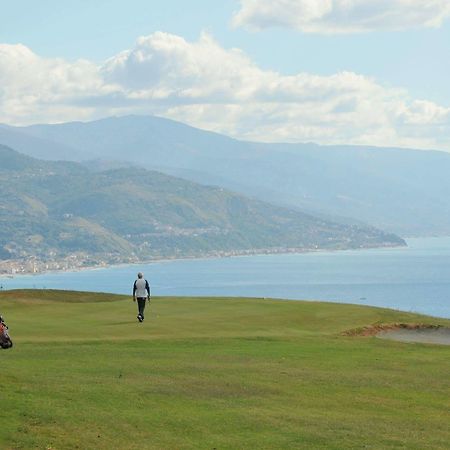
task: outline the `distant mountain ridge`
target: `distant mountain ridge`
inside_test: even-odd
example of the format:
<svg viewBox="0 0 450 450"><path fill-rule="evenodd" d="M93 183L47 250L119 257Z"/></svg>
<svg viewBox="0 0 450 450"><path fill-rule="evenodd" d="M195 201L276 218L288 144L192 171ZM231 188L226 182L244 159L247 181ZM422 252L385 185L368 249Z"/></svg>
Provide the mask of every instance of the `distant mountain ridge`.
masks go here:
<svg viewBox="0 0 450 450"><path fill-rule="evenodd" d="M0 144L13 148L17 151L40 159L53 160L81 160L89 158L89 153L85 154L81 151L65 144L30 135L19 128L9 126L0 124Z"/></svg>
<svg viewBox="0 0 450 450"><path fill-rule="evenodd" d="M80 163L37 160L0 145L0 258L63 257L77 252L120 260L183 256L196 256L222 252L301 250L322 248L333 249L404 245L402 238L369 227L337 224L302 213L244 197L217 187L204 186L157 172L138 168L124 168L93 172Z"/></svg>
<svg viewBox="0 0 450 450"><path fill-rule="evenodd" d="M45 152L46 159L71 159L79 161L90 159L125 161L204 184L213 184L264 200L337 220L340 216L355 219L402 235L449 235L450 229L450 154L440 152L354 146L321 146L313 144L265 144L241 141L218 134L197 129L171 120L146 116L127 116L83 123L77 122L54 125L38 125L27 127L2 127L9 132L22 135L30 141L21 142L20 151L33 156L42 154L42 142L53 143ZM32 139L38 139L38 145L32 145ZM0 127L0 144L2 139Z"/></svg>

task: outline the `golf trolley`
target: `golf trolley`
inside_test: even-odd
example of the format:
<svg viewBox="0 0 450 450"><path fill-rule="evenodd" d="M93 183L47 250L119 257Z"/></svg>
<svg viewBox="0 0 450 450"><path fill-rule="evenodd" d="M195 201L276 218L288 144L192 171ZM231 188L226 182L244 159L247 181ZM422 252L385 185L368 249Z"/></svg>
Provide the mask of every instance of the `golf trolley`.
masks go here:
<svg viewBox="0 0 450 450"><path fill-rule="evenodd" d="M8 332L8 327L4 321L2 316L0 314L0 348L4 349L8 349L12 347L14 345L13 344Z"/></svg>

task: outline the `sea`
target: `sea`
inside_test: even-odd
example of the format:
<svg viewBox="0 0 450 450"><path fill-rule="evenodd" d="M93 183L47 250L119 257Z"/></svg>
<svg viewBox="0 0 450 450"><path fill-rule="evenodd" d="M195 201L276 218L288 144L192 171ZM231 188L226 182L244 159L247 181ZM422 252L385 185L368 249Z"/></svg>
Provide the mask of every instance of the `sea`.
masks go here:
<svg viewBox="0 0 450 450"><path fill-rule="evenodd" d="M186 259L152 262L147 264L114 266L106 268L6 277L0 277L0 289L32 288L95 291L131 295L132 286L138 271L142 271L150 283L153 296L233 296L338 302L376 306L446 318L450 318L450 237L407 239L408 247L286 254L258 255L220 258Z"/></svg>

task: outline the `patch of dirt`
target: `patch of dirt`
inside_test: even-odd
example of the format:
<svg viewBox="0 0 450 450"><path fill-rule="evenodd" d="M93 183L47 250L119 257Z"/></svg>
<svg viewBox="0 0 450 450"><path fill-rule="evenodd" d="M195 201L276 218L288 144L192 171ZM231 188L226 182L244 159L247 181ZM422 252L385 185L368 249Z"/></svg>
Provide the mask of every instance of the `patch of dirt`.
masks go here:
<svg viewBox="0 0 450 450"><path fill-rule="evenodd" d="M444 327L439 325L423 324L417 324L394 323L392 324L380 324L349 330L341 334L348 336L376 336L380 338L409 343L422 343L435 344L450 345L450 328Z"/></svg>
<svg viewBox="0 0 450 450"><path fill-rule="evenodd" d="M374 336L380 333L389 331L400 330L422 330L426 329L435 330L443 327L437 325L414 323L392 323L390 324L379 324L357 328L349 330L343 332L342 335L347 336Z"/></svg>

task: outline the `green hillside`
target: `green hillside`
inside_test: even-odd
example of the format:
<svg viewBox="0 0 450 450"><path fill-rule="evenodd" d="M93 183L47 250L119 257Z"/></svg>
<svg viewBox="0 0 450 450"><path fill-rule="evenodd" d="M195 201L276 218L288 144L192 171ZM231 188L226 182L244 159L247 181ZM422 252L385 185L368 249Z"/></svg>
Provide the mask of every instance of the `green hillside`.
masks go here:
<svg viewBox="0 0 450 450"><path fill-rule="evenodd" d="M227 252L264 249L275 250L279 249L350 248L390 245L405 245L400 238L373 228L338 224L295 211L248 198L217 187L208 187L157 172L134 168L126 168L95 172L77 163L41 161L22 155L6 147L0 146L0 188L2 195L0 202L0 257L8 256L14 258L36 256L43 258L53 255L66 255L77 252L105 257L128 258L133 257L138 259L166 256L192 256L221 251Z"/></svg>
<svg viewBox="0 0 450 450"><path fill-rule="evenodd" d="M343 335L346 330L383 323L429 323L450 326L450 321L383 309L340 304L229 298L153 298L145 323L139 325L135 318L135 306L129 297L102 294L53 291L0 291L0 310L7 320L14 343L13 349L0 351L1 370L0 385L0 449L6 449L245 449L400 449L435 450L448 449L450 346L407 344L370 337Z"/></svg>
<svg viewBox="0 0 450 450"><path fill-rule="evenodd" d="M8 127L3 132L14 133L16 140L0 134L0 141L32 156L43 155L50 159L84 160L93 158L127 161L205 184L210 183L269 202L295 208L325 217L332 217L336 221L353 219L404 236L450 235L450 154L446 152L381 147L337 145L325 146L309 143L260 143L238 140L222 135L191 127L179 122L159 117L135 116L114 117L88 122L75 122L24 127ZM42 138L48 142L45 153L40 152ZM73 149L67 158L67 144Z"/></svg>

